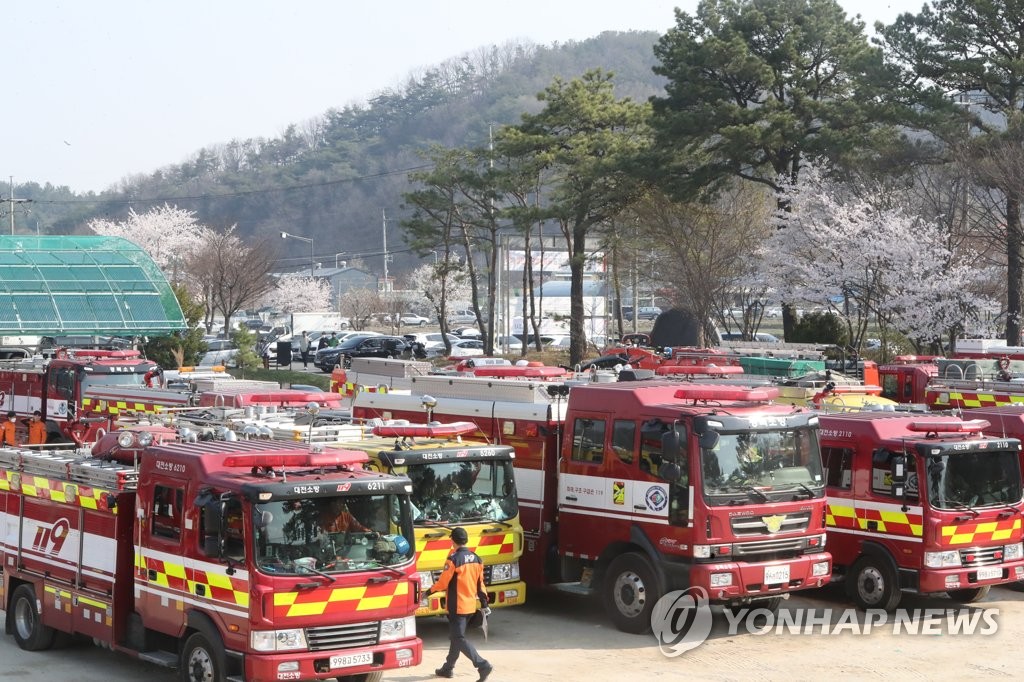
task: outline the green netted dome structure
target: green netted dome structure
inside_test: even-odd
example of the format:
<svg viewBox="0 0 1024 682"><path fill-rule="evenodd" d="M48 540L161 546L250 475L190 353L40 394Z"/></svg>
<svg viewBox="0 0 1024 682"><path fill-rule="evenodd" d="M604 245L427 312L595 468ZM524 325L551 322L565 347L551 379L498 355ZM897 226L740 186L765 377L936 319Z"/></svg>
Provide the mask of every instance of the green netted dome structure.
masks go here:
<svg viewBox="0 0 1024 682"><path fill-rule="evenodd" d="M0 236L0 335L70 335L159 336L186 329L183 313L167 279L146 252L126 239L106 236L15 236Z"/></svg>

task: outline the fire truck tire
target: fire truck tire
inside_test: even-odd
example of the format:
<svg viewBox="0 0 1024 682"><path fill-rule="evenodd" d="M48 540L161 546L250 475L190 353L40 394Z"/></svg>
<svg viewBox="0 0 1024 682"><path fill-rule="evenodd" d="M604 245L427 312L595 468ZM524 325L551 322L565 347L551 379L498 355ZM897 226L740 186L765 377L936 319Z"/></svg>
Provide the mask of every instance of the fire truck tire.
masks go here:
<svg viewBox="0 0 1024 682"><path fill-rule="evenodd" d="M53 645L57 633L53 628L43 625L36 604L36 597L33 587L29 585L22 585L16 588L12 596L12 605L10 615L13 635L19 647L27 651L36 651L49 649Z"/></svg>
<svg viewBox="0 0 1024 682"><path fill-rule="evenodd" d="M373 672L347 676L340 676L336 678L338 682L380 682L383 676L383 672Z"/></svg>
<svg viewBox="0 0 1024 682"><path fill-rule="evenodd" d="M897 606L902 596L896 573L886 558L875 554L866 554L856 561L851 568L849 586L851 595L856 604L863 609L880 609L892 612Z"/></svg>
<svg viewBox="0 0 1024 682"><path fill-rule="evenodd" d="M222 647L215 646L203 632L194 632L186 641L182 652L180 670L180 679L184 682L223 682L225 678L225 658Z"/></svg>
<svg viewBox="0 0 1024 682"><path fill-rule="evenodd" d="M947 594L952 600L965 604L978 602L985 598L989 594L990 586L984 586L976 588L971 588L948 591Z"/></svg>
<svg viewBox="0 0 1024 682"><path fill-rule="evenodd" d="M626 553L615 558L611 563L604 577L603 587L604 605L609 617L620 631L635 634L643 634L651 630L651 613L661 594L654 572L646 558L637 553Z"/></svg>

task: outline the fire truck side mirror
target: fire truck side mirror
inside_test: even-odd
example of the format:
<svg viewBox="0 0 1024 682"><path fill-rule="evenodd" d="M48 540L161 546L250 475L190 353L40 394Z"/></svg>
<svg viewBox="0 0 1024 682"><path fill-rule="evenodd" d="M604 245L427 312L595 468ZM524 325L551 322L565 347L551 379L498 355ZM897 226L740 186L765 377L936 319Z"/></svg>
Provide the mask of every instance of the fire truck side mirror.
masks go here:
<svg viewBox="0 0 1024 682"><path fill-rule="evenodd" d="M665 461L658 469L658 476L669 483L674 483L679 481L682 477L682 470L681 466L673 461Z"/></svg>
<svg viewBox="0 0 1024 682"><path fill-rule="evenodd" d="M901 454L895 454L890 461L891 487L892 496L902 498L905 494L906 480L907 476L906 471L906 456Z"/></svg>
<svg viewBox="0 0 1024 682"><path fill-rule="evenodd" d="M662 458L667 462L679 462L681 455L680 443L678 435L674 430L670 430L663 433L661 437L661 444Z"/></svg>
<svg viewBox="0 0 1024 682"><path fill-rule="evenodd" d="M699 434L698 442L702 450L713 450L718 446L719 440L719 432L710 429Z"/></svg>

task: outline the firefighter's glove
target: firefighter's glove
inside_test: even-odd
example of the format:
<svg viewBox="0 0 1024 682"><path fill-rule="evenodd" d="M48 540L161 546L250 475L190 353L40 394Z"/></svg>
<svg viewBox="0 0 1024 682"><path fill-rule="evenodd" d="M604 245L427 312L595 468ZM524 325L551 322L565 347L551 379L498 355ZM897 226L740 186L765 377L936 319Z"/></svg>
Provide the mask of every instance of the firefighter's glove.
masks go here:
<svg viewBox="0 0 1024 682"><path fill-rule="evenodd" d="M489 617L491 614L491 609L489 606L485 606L482 610L483 615Z"/></svg>

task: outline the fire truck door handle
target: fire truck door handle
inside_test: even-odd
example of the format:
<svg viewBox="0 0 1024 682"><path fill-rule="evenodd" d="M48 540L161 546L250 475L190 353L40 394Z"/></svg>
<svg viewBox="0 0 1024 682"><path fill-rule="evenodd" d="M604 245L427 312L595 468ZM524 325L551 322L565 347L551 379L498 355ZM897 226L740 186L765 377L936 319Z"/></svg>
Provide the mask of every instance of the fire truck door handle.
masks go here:
<svg viewBox="0 0 1024 682"><path fill-rule="evenodd" d="M634 505L634 509L636 510L645 511L647 510L647 507L643 505Z"/></svg>
<svg viewBox="0 0 1024 682"><path fill-rule="evenodd" d="M877 531L878 529L878 525L877 521L872 520L868 520L870 521L867 521L867 530L873 531Z"/></svg>
<svg viewBox="0 0 1024 682"><path fill-rule="evenodd" d="M148 580L153 581L157 580L157 571L151 569L149 570L148 571Z"/></svg>
<svg viewBox="0 0 1024 682"><path fill-rule="evenodd" d="M199 596L205 596L206 592L206 586L201 584L195 584L195 593Z"/></svg>
<svg viewBox="0 0 1024 682"><path fill-rule="evenodd" d="M567 494L566 499L568 501L578 501L578 498L574 496L568 496Z"/></svg>

